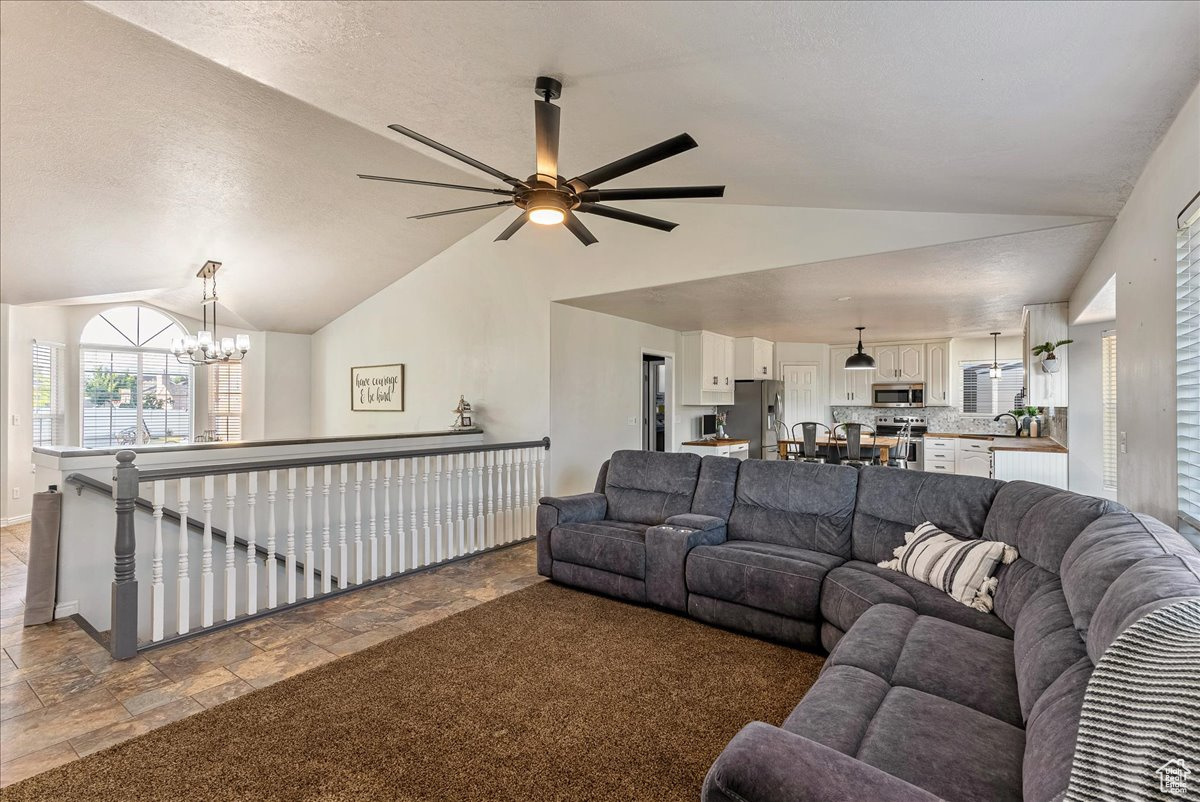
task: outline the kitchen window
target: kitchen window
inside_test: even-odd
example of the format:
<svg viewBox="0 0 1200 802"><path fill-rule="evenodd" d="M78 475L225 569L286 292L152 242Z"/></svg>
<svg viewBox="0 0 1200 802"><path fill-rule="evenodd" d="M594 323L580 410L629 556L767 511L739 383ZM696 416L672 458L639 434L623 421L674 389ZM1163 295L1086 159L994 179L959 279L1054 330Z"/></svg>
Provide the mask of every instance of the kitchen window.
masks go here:
<svg viewBox="0 0 1200 802"><path fill-rule="evenodd" d="M1182 523L1200 531L1200 192L1180 216L1177 240L1177 438L1179 517Z"/></svg>
<svg viewBox="0 0 1200 802"><path fill-rule="evenodd" d="M1001 379L995 380L990 379L991 362L960 362L962 385L960 408L964 414L995 415L1007 412L1024 404L1024 366L1021 360L1003 360L998 363L1001 369Z"/></svg>
<svg viewBox="0 0 1200 802"><path fill-rule="evenodd" d="M1116 490L1118 481L1117 464L1118 437L1117 430L1117 339L1115 331L1105 331L1102 335L1102 404L1103 456L1102 475L1103 487L1108 490Z"/></svg>
<svg viewBox="0 0 1200 802"><path fill-rule="evenodd" d="M60 445L64 443L65 431L64 400L63 396L65 348L62 344L36 341L33 343L32 360L32 445L36 447L43 446Z"/></svg>
<svg viewBox="0 0 1200 802"><path fill-rule="evenodd" d="M215 364L210 368L209 379L209 417L210 435L212 439L224 442L238 441L242 439L242 363Z"/></svg>

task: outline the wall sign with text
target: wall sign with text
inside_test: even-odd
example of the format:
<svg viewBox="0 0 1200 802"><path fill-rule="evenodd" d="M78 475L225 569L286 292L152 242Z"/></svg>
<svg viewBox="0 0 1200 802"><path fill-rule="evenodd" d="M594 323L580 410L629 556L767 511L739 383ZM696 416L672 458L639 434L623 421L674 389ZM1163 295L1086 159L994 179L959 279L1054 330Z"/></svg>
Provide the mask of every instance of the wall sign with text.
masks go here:
<svg viewBox="0 0 1200 802"><path fill-rule="evenodd" d="M404 388L405 366L401 364L387 365L351 367L351 411L404 411Z"/></svg>

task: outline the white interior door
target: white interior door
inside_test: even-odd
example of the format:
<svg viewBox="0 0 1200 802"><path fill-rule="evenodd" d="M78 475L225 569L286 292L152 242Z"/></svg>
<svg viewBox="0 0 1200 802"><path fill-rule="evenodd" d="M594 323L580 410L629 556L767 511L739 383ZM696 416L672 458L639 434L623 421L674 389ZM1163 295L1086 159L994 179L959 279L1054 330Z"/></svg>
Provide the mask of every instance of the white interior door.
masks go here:
<svg viewBox="0 0 1200 802"><path fill-rule="evenodd" d="M783 371L786 419L784 422L790 431L790 427L798 423L808 421L822 421L822 413L820 367L818 363L796 363L782 365Z"/></svg>

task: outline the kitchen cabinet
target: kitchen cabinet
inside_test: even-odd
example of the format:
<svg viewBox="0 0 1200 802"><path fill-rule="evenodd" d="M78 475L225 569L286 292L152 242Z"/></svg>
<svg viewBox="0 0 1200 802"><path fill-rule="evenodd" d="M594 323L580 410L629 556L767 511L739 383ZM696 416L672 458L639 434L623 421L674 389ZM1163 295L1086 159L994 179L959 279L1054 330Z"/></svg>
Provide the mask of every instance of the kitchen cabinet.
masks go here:
<svg viewBox="0 0 1200 802"><path fill-rule="evenodd" d="M956 467L955 472L959 474L986 477L990 478L992 474L992 454L990 450L992 444L992 440L967 439L958 439L956 454Z"/></svg>
<svg viewBox="0 0 1200 802"><path fill-rule="evenodd" d="M920 382L925 379L926 349L924 344L877 345L873 350L876 362L875 382Z"/></svg>
<svg viewBox="0 0 1200 802"><path fill-rule="evenodd" d="M925 362L925 402L927 406L949 406L950 370L949 341L927 343L925 347L926 351Z"/></svg>
<svg viewBox="0 0 1200 802"><path fill-rule="evenodd" d="M682 370L681 403L685 405L702 405L706 406L732 404L734 400L734 338L708 331L683 332L682 339Z"/></svg>
<svg viewBox="0 0 1200 802"><path fill-rule="evenodd" d="M1047 373L1042 369L1041 358L1032 355L1031 348L1040 343L1053 342L1068 338L1068 305L1064 303L1026 305L1023 310L1023 353L1026 383L1026 404L1039 407L1068 406L1069 345L1060 347L1055 352L1059 369L1057 373Z"/></svg>
<svg viewBox="0 0 1200 802"><path fill-rule="evenodd" d="M719 456L735 458L741 460L749 459L749 442L742 440L717 440L708 442L698 441L688 442L681 445L680 451L686 453L693 453L703 456Z"/></svg>
<svg viewBox="0 0 1200 802"><path fill-rule="evenodd" d="M1022 480L1036 482L1063 489L1068 488L1068 453L1008 450L996 450L994 454L994 478L1007 481Z"/></svg>
<svg viewBox="0 0 1200 802"><path fill-rule="evenodd" d="M774 359L774 343L757 337L743 337L734 339L735 354L734 359L734 374L735 380L766 380L775 378Z"/></svg>
<svg viewBox="0 0 1200 802"><path fill-rule="evenodd" d="M928 472L956 473L957 463L956 438L936 438L926 436L923 443L923 464L922 469Z"/></svg>
<svg viewBox="0 0 1200 802"><path fill-rule="evenodd" d="M844 366L847 359L858 350L855 346L831 347L830 356L831 375L830 388L830 404L837 406L871 406L871 384L875 382L877 371L865 370L846 370ZM864 348L864 353L874 356L873 349Z"/></svg>

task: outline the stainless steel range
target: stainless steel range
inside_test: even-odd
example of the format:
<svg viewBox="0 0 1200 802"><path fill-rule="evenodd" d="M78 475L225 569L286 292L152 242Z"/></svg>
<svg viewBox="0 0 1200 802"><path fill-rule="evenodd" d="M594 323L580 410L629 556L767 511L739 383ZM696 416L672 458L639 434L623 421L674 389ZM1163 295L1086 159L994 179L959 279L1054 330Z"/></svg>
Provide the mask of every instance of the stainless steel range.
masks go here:
<svg viewBox="0 0 1200 802"><path fill-rule="evenodd" d="M907 426L911 435L911 439L907 456L909 468L920 470L923 465L923 439L928 430L927 419L925 415L917 414L904 414L900 415L878 415L875 420L875 430L879 436L899 436Z"/></svg>

